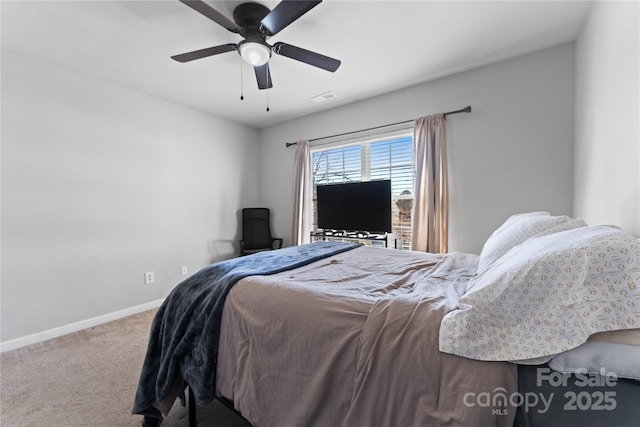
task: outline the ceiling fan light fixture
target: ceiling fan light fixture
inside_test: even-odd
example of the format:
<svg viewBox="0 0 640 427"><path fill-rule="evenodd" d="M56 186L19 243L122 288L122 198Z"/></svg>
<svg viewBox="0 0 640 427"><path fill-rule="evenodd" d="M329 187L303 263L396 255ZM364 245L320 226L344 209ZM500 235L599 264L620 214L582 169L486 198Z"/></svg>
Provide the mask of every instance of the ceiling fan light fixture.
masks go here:
<svg viewBox="0 0 640 427"><path fill-rule="evenodd" d="M241 57L250 65L255 67L264 65L269 61L271 54L271 49L263 44L256 42L247 41L241 44L239 48Z"/></svg>

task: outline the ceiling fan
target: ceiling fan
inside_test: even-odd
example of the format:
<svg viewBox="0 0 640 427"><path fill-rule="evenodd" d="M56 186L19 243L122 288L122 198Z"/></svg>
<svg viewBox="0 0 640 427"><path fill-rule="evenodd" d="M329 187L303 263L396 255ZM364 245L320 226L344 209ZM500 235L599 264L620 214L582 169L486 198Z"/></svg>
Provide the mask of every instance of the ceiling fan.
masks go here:
<svg viewBox="0 0 640 427"><path fill-rule="evenodd" d="M323 1L296 1L286 0L282 1L272 10L260 3L250 2L240 4L233 10L233 22L228 18L201 0L180 0L181 2L230 31L238 34L245 39L236 44L230 43L207 48L172 56L171 58L179 62L186 62L231 51L237 51L246 62L254 67L259 89L267 89L273 87L268 62L273 52L334 73L342 62L324 55L281 42L270 45L266 40L279 32Z"/></svg>

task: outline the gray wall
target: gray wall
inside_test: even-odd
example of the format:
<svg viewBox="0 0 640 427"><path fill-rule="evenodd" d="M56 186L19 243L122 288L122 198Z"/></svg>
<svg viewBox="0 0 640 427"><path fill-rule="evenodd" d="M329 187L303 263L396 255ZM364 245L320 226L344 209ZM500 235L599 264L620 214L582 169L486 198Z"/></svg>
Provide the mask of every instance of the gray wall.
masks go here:
<svg viewBox="0 0 640 427"><path fill-rule="evenodd" d="M547 210L555 214L572 214L574 65L573 60L573 43L560 46L480 68L277 125L260 131L260 156L261 160L260 189L261 203L273 209L275 233L288 241L290 237L292 170L294 148L284 148L285 142L324 136L396 122L430 114L458 109L470 104L474 111L470 114L450 116L447 121L450 187L450 250L479 253L486 238L505 218L514 213L535 210Z"/></svg>
<svg viewBox="0 0 640 427"><path fill-rule="evenodd" d="M574 212L592 224L615 224L640 237L640 20L640 4L636 2L598 2L594 6L576 45L576 101L575 180Z"/></svg>
<svg viewBox="0 0 640 427"><path fill-rule="evenodd" d="M237 251L238 227L237 214L240 208L257 202L257 130L198 112L2 50L2 271L1 340L5 341L139 305L165 297L170 289L181 280L180 267L187 264L191 273L213 261L230 257ZM155 271L156 283L144 285L144 271Z"/></svg>

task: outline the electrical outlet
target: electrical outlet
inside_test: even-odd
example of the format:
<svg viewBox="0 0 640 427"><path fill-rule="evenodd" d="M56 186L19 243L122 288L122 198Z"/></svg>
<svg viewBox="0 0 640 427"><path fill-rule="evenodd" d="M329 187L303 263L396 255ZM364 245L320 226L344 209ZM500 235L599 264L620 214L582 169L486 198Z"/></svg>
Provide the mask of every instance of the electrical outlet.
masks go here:
<svg viewBox="0 0 640 427"><path fill-rule="evenodd" d="M181 275L183 275L184 276L188 274L188 266L184 265L182 265L181 268Z"/></svg>
<svg viewBox="0 0 640 427"><path fill-rule="evenodd" d="M155 279L153 270L148 272L145 272L145 284L149 284L153 283Z"/></svg>

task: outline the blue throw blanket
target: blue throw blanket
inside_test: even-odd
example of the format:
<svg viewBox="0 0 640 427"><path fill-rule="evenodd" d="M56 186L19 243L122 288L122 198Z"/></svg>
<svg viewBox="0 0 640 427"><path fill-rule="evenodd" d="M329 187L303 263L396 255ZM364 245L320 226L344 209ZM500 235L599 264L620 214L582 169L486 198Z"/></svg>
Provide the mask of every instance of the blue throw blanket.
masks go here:
<svg viewBox="0 0 640 427"><path fill-rule="evenodd" d="M254 275L267 275L297 268L310 263L354 248L360 244L338 242L318 242L310 244L290 247L278 250L263 252L210 265L179 284L169 295L158 310L152 323L147 351L134 402L133 413L144 415L143 427L159 426L163 420L160 411L152 405L167 398L177 378L182 378L191 388L199 405L207 405L215 399L215 379L219 334L225 298L233 285L242 278Z"/></svg>

